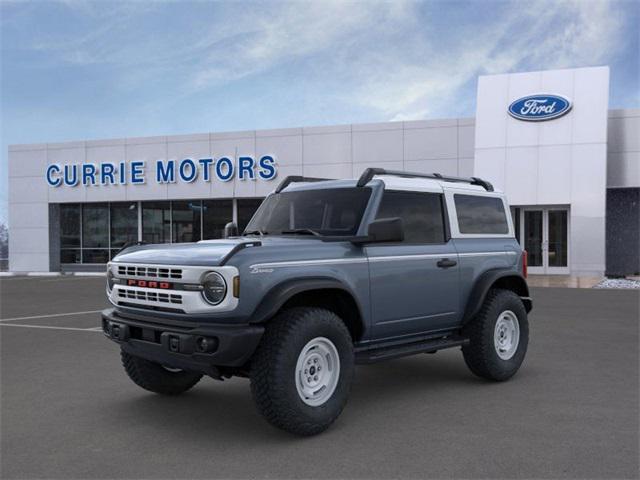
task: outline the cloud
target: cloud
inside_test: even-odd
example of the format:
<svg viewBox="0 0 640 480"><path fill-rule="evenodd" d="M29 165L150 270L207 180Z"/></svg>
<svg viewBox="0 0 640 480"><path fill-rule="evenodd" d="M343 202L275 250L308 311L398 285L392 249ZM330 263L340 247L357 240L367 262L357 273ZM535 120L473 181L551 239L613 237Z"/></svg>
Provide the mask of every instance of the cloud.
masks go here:
<svg viewBox="0 0 640 480"><path fill-rule="evenodd" d="M42 32L31 41L30 48L45 53L52 64L66 64L77 67L105 66L113 78L113 88L133 91L148 82L169 82L174 99L199 94L248 78L271 73L276 70L309 83L309 96L318 89L357 109L369 109L376 118L400 120L459 114L451 107L458 102L461 91L480 74L497 73L530 69L544 69L601 64L623 45L624 20L622 11L616 2L571 0L503 3L486 2L425 4L411 1L241 3L191 3L187 14L178 4L154 2L103 3L63 0L61 6L78 17L77 28L53 32Z"/></svg>
<svg viewBox="0 0 640 480"><path fill-rule="evenodd" d="M401 54L385 55L384 75L369 75L373 59L370 55L361 62L359 75L371 79L356 92L355 97L359 103L380 111L390 120L406 120L457 113L451 107L462 87L475 80L478 75L531 69L542 70L601 64L623 45L624 20L620 12L612 2L516 2L494 16L494 21L460 29L452 33L445 55L435 55L418 62ZM407 40L421 43L424 51L430 51L434 41L416 36Z"/></svg>
<svg viewBox="0 0 640 480"><path fill-rule="evenodd" d="M341 1L321 2L303 2L281 3L277 9L271 8L266 11L259 10L250 15L242 22L252 26L236 36L233 42L223 42L218 39L207 47L202 69L194 78L192 84L195 88L205 88L268 70L287 61L307 58L323 52L329 55L339 55L340 50L348 48L354 37L360 37L365 31L372 35L390 18L406 18L405 13L408 3L403 0L390 3L377 2L355 3Z"/></svg>

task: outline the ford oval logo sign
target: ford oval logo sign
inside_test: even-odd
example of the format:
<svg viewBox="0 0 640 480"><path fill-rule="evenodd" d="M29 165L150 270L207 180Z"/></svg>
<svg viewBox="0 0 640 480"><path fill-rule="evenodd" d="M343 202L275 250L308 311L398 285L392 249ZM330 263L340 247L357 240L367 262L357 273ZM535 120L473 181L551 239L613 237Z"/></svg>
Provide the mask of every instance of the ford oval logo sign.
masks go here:
<svg viewBox="0 0 640 480"><path fill-rule="evenodd" d="M531 95L517 99L509 105L508 111L511 116L517 119L527 121L542 121L554 119L563 116L571 110L572 104L568 98L559 95L543 94Z"/></svg>

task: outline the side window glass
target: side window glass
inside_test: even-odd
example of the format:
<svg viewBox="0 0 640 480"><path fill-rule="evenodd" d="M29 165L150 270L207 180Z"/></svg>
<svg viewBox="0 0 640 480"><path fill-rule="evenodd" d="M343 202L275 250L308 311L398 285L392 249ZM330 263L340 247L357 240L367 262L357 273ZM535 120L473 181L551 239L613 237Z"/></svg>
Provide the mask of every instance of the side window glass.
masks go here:
<svg viewBox="0 0 640 480"><path fill-rule="evenodd" d="M442 198L442 194L414 192L385 191L377 214L376 219L397 217L402 218L405 238L404 243L443 243L445 239L445 231Z"/></svg>
<svg viewBox="0 0 640 480"><path fill-rule="evenodd" d="M472 195L455 194L454 197L460 234L508 234L508 225L503 202L501 198Z"/></svg>

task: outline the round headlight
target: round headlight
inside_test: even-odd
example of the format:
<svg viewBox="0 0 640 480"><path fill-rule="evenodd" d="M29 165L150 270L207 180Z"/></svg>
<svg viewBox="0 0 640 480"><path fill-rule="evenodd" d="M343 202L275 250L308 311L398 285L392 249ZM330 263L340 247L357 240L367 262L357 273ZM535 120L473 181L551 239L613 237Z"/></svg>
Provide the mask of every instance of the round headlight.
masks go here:
<svg viewBox="0 0 640 480"><path fill-rule="evenodd" d="M222 302L225 297L227 290L227 286L223 277L219 274L215 272L211 272L206 274L203 280L203 288L202 293L206 301L211 304L216 305Z"/></svg>
<svg viewBox="0 0 640 480"><path fill-rule="evenodd" d="M111 270L112 269L108 269L107 274L107 286L109 291L111 291L113 289L114 281L114 276Z"/></svg>

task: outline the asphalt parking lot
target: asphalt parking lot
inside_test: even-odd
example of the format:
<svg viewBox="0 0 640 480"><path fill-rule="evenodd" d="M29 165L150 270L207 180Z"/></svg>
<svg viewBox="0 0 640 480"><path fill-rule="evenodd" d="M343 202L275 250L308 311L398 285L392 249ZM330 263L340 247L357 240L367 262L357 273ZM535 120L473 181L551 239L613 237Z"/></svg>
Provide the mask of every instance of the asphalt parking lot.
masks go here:
<svg viewBox="0 0 640 480"><path fill-rule="evenodd" d="M468 372L458 350L416 356L375 365L358 367L350 401L342 415L330 430L316 438L295 438L266 424L253 407L247 379L233 379L222 383L205 378L194 390L174 399L145 392L129 381L121 368L117 346L105 339L99 329L99 310L106 306L103 279L78 277L48 278L20 277L0 280L1 438L0 478L567 478L638 478L639 376L638 333L640 296L638 291L534 288L530 349L521 372L509 382L498 384L478 380Z"/></svg>

